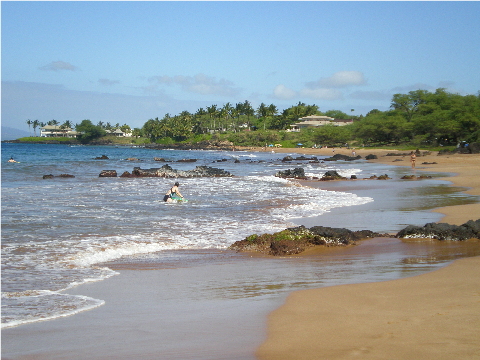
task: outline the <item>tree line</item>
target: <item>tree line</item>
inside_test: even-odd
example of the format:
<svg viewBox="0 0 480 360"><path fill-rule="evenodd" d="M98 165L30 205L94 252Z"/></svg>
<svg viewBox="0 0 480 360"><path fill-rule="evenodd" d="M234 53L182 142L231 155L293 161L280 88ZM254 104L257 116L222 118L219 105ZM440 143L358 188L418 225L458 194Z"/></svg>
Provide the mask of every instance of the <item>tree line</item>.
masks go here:
<svg viewBox="0 0 480 360"><path fill-rule="evenodd" d="M107 130L121 129L123 131L131 131L133 136L144 138L157 143L194 142L209 140L228 140L239 146L262 146L266 143L283 143L287 146L298 143L308 146L320 145L337 146L347 143L354 143L366 145L389 145L408 144L419 146L455 145L460 142L480 142L480 91L475 95L462 95L448 92L442 87L435 91L419 90L393 95L389 110L383 111L374 108L365 116L353 116L337 110L320 111L317 105L308 105L301 102L284 110L280 114L276 105L261 103L255 110L248 100L234 104L227 103L222 106L214 105L199 109L194 113L183 111L177 115L166 114L162 119L156 118L147 120L142 127L131 130L129 126L99 122L96 126L89 120L84 120L79 124L74 125L68 120L59 127L74 128L81 133L80 141L86 142L105 135ZM329 125L313 128L307 128L295 133L287 131L301 118L310 115L323 115L338 119L354 119L353 124L342 126ZM44 123L27 120L27 124L32 125L34 129ZM57 120L51 120L48 125L58 125Z"/></svg>

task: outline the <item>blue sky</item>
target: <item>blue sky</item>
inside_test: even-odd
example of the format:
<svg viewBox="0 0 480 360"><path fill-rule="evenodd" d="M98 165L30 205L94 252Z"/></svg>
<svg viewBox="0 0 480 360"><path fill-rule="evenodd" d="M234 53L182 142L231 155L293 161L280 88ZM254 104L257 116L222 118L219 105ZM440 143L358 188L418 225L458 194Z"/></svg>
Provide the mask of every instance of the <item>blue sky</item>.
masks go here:
<svg viewBox="0 0 480 360"><path fill-rule="evenodd" d="M276 105L280 111L300 102L318 105L321 111L336 109L359 115L374 109L388 110L393 94L419 89L434 90L440 87L459 94L476 94L480 89L480 2L322 2L257 1L198 2L194 1L72 2L3 1L1 5L2 87L2 125L27 130L26 120L79 122L86 119L140 127L149 119L188 110L194 112L201 107L248 101L256 108L262 102Z"/></svg>

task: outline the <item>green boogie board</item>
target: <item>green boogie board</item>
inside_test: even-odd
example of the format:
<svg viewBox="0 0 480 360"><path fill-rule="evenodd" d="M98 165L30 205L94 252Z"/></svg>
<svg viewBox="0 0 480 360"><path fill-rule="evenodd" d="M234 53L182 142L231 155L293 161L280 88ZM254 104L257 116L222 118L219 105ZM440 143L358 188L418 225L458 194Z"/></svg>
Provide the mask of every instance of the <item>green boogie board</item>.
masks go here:
<svg viewBox="0 0 480 360"><path fill-rule="evenodd" d="M171 199L177 202L187 202L189 201L176 195L171 195Z"/></svg>

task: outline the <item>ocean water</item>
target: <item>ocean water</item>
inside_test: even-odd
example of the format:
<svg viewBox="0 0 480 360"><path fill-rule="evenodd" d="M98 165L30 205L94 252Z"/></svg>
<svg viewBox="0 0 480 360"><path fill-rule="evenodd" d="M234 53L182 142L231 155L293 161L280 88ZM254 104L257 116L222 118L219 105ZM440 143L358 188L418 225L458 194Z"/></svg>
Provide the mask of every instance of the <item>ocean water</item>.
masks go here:
<svg viewBox="0 0 480 360"><path fill-rule="evenodd" d="M300 166L311 176L322 176L326 170L336 170L343 176L355 175L362 177L384 173L381 165L370 164L364 161L310 164L303 162L284 163L280 160L288 154L216 151L151 150L140 147L46 145L37 144L2 144L2 328L63 317L104 305L104 300L69 293L69 289L85 283L100 281L118 274L103 263L175 250L179 262L188 260L180 258L194 250L225 249L234 242L254 233L270 233L294 226L291 219L321 216L335 209L372 203L374 198L341 191L329 191L302 187L295 183L274 176L277 171ZM181 192L188 199L188 203L163 203L163 196L174 183L175 179L153 178L98 178L101 170L132 171L134 167L149 168L160 167L164 164L154 161L154 157L163 157L174 169L189 170L200 164L228 170L234 176L227 178L199 178L179 179ZM42 179L45 174L72 174L75 178ZM196 163L176 162L183 159L197 159ZM94 160L101 155L107 155L109 160ZM14 158L20 163L7 163L10 157ZM374 231L388 231L390 224L385 229L379 228ZM126 158L139 158L131 162Z"/></svg>
<svg viewBox="0 0 480 360"><path fill-rule="evenodd" d="M45 145L39 144L2 144L2 328L69 315L103 305L103 300L68 294L68 289L83 283L105 279L117 273L99 264L128 256L171 250L200 249L224 249L234 242L254 233L276 232L292 225L290 218L319 215L335 207L350 206L369 202L373 199L342 192L306 189L274 176L278 170L293 167L280 161L284 154L215 151L192 151L154 150L138 147ZM164 203L161 198L173 184L174 179L152 178L133 179L123 178L98 178L101 170L114 169L120 174L137 166L144 168L161 167L163 163L155 162L154 157L164 157L174 169L189 170L200 164L225 169L235 176L227 178L202 178L180 179L182 194L188 199L188 203ZM310 166L307 172L322 175L325 171L337 167L330 163ZM75 178L42 179L46 174L72 174ZM341 171L345 176L360 173L361 169L344 167ZM197 159L196 163L175 162L182 159ZM110 160L93 160L102 155L107 155ZM7 163L11 156L20 163ZM128 162L127 158L139 158Z"/></svg>

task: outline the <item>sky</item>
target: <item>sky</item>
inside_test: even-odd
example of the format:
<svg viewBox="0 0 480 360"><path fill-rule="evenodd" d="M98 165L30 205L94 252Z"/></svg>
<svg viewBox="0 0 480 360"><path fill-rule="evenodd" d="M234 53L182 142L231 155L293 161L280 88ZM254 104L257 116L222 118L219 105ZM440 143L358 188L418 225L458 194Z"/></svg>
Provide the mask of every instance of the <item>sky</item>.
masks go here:
<svg viewBox="0 0 480 360"><path fill-rule="evenodd" d="M54 119L62 123L68 119L75 124L89 118L95 125L100 121L140 128L148 119L178 114L185 110L193 113L214 104L221 107L228 102L233 105L248 100L255 109L262 103L276 105L280 112L300 102L318 105L321 111L340 110L348 114L364 115L373 109L389 110L393 94L422 89L430 91L442 88L454 93L477 94L480 88L480 2L434 1L421 2L275 1L218 1L208 2L186 1L52 1L1 1L1 125L28 131L27 119L47 122Z"/></svg>

